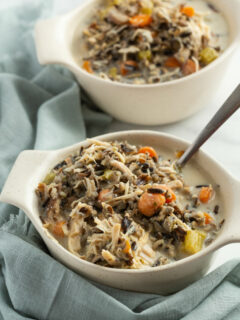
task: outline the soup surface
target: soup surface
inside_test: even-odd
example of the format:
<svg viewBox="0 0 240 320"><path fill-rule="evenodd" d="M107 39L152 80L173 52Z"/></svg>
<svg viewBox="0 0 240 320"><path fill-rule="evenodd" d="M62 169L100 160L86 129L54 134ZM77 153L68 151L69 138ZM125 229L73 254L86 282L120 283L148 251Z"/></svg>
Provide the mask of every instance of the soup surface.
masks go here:
<svg viewBox="0 0 240 320"><path fill-rule="evenodd" d="M226 47L228 42L228 26L223 16L215 6L203 0L112 0L104 0L90 20L87 28L76 32L73 49L74 55L78 64L88 72L109 80L127 83L141 84L163 82L183 77L198 71L216 59Z"/></svg>
<svg viewBox="0 0 240 320"><path fill-rule="evenodd" d="M224 221L221 214L222 204L220 200L219 191L220 186L210 183L209 178L203 171L194 166L188 165L180 172L175 163L177 158L181 155L181 150L172 155L162 150L157 153L153 148L131 145L126 142L105 142L89 139L89 146L80 149L78 153L69 156L54 167L36 189L40 207L40 217L43 224L62 245L75 255L90 262L109 267L138 269L154 267L170 263L196 253L213 241L220 229Z"/></svg>

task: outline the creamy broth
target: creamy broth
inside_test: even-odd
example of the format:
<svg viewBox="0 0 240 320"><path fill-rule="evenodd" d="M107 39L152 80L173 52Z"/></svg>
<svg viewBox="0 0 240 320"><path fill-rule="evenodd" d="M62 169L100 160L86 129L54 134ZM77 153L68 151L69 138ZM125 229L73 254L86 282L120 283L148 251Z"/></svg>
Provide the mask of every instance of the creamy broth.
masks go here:
<svg viewBox="0 0 240 320"><path fill-rule="evenodd" d="M195 160L191 160L182 170L182 176L186 184L191 187L192 193L198 196L200 191L200 186L205 186L211 184L213 187L214 192L209 202L206 204L199 202L197 209L213 215L215 220L217 224L221 225L224 221L224 214L223 216L224 208L224 204L222 200L221 191L221 187L213 178L209 173L198 165ZM176 153L174 153L170 150L161 148L158 152L163 159L168 160L172 162L176 161ZM215 231L209 231L206 241L202 246L205 247L212 242L216 235ZM177 203L179 207L183 209L187 203L181 195L178 195L178 199ZM178 258L180 259L188 256L184 252L180 252ZM213 211L216 210L216 213Z"/></svg>
<svg viewBox="0 0 240 320"><path fill-rule="evenodd" d="M165 23L163 18L158 18L156 13L152 13L153 19L153 23L143 27L131 27L120 24L114 24L107 15L104 19L98 17L106 8L107 2L103 1L95 13L89 14L84 24L81 22L76 30L72 46L72 51L76 62L84 69L88 72L96 75L106 80L118 81L127 83L140 84L163 82L180 78L196 72L210 63L218 57L227 47L229 40L229 33L227 21L217 7L209 2L202 0L189 0L185 1L177 0L162 1L152 0L167 6L162 9L167 10L168 4L174 8L180 8L183 3L186 8L192 7L195 12L193 16L176 22L167 21L169 30L169 34L164 30L159 31L158 23ZM110 31L114 33L116 29L118 39L113 46L114 40L107 39L107 35ZM139 42L136 34L140 35L144 39ZM119 3L126 0L110 0L113 2ZM179 37L179 32L185 33L184 38ZM113 7L120 12L119 5ZM152 3L151 0L140 0L150 3ZM199 37L202 38L202 44L199 44ZM124 10L124 5L122 5L121 14ZM163 39L160 45L158 38ZM96 30L92 26L96 24ZM172 44L173 40L175 44L172 48ZM150 32L155 35L152 37ZM117 31L123 28L123 31ZM102 29L106 31L98 31ZM191 35L187 35L189 31Z"/></svg>
<svg viewBox="0 0 240 320"><path fill-rule="evenodd" d="M109 267L143 269L171 263L198 252L213 241L219 232L224 221L222 212L224 205L221 200L221 189L205 171L193 162L187 165L181 173L174 164L180 152L173 153L168 150L161 149L156 151L152 148L131 145L125 142L116 142L112 143L90 140L89 147L79 149L81 153L71 155L54 167L36 189L40 206L40 216L43 224L62 245L75 255L90 262Z"/></svg>

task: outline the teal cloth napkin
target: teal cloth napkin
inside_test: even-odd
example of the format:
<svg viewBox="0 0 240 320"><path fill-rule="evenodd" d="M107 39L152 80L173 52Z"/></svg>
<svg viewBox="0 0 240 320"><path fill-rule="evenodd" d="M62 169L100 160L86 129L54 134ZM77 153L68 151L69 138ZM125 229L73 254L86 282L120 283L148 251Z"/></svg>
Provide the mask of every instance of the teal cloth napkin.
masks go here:
<svg viewBox="0 0 240 320"><path fill-rule="evenodd" d="M13 207L5 204L0 204L0 319L8 320L35 319L59 320L94 319L170 319L215 319L240 319L240 261L231 261L184 290L166 297L154 294L133 293L119 290L93 283L71 271L51 257L36 231L24 213ZM111 118L95 108L80 89L69 72L59 67L42 67L37 63L33 39L33 28L37 19L48 16L51 11L50 1L30 1L26 7L16 7L0 11L0 179L0 190L19 152L25 149L50 149L59 148L108 130Z"/></svg>

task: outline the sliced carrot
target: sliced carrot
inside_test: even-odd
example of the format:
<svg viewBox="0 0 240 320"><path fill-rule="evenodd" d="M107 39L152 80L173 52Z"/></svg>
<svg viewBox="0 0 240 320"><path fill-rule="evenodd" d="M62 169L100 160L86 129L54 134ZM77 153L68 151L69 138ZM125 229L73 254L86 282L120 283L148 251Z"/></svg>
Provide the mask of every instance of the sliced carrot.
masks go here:
<svg viewBox="0 0 240 320"><path fill-rule="evenodd" d="M169 57L164 63L164 67L171 68L177 68L181 66L181 65L178 60L174 57Z"/></svg>
<svg viewBox="0 0 240 320"><path fill-rule="evenodd" d="M53 231L51 232L55 233L53 234L59 237L64 237L64 233L62 227L65 223L65 221L59 221L61 222L56 222L56 223L53 228Z"/></svg>
<svg viewBox="0 0 240 320"><path fill-rule="evenodd" d="M212 216L205 212L204 211L205 220L205 224L207 224L211 223L212 219L213 220Z"/></svg>
<svg viewBox="0 0 240 320"><path fill-rule="evenodd" d="M185 150L179 150L175 152L176 158L178 158L178 159L183 155L184 151Z"/></svg>
<svg viewBox="0 0 240 320"><path fill-rule="evenodd" d="M167 191L165 195L164 193L166 203L169 203L176 200L176 196L174 192L173 192L171 188L164 184L159 184L161 185L154 185L154 188L157 188Z"/></svg>
<svg viewBox="0 0 240 320"><path fill-rule="evenodd" d="M38 192L39 190L42 194L43 193L45 188L45 184L43 183L39 183L38 186Z"/></svg>
<svg viewBox="0 0 240 320"><path fill-rule="evenodd" d="M111 191L110 189L104 189L100 191L98 195L98 200L101 202L103 202L112 198Z"/></svg>
<svg viewBox="0 0 240 320"><path fill-rule="evenodd" d="M135 27L144 27L149 25L150 23L151 25L152 19L151 15L143 14L139 15L137 15L130 18L129 21L130 24Z"/></svg>
<svg viewBox="0 0 240 320"><path fill-rule="evenodd" d="M147 160L143 158L139 158L139 162L141 163L145 163L146 161Z"/></svg>
<svg viewBox="0 0 240 320"><path fill-rule="evenodd" d="M91 62L87 60L85 61L84 62L82 66L83 70L84 69L89 73L93 73L92 67L91 66Z"/></svg>
<svg viewBox="0 0 240 320"><path fill-rule="evenodd" d="M192 73L196 72L196 64L190 59L189 58L185 64L183 64L182 69L182 71L185 76L188 75L192 74Z"/></svg>
<svg viewBox="0 0 240 320"><path fill-rule="evenodd" d="M138 67L138 65L136 61L130 60L126 60L128 61L123 62L120 67L120 69L121 75L125 76L126 75L130 72L130 68L132 67L134 69Z"/></svg>
<svg viewBox="0 0 240 320"><path fill-rule="evenodd" d="M141 196L138 203L138 208L141 213L146 216L151 217L156 211L162 207L165 202L165 197L161 194L154 194L146 192L144 192Z"/></svg>
<svg viewBox="0 0 240 320"><path fill-rule="evenodd" d="M184 14L189 17L190 17L194 16L195 12L195 11L193 7L181 7L180 10L180 12Z"/></svg>
<svg viewBox="0 0 240 320"><path fill-rule="evenodd" d="M147 152L150 156L151 157L156 159L157 161L158 157L157 153L152 147L146 146L145 147L141 147L138 151L138 153L146 153L147 155Z"/></svg>
<svg viewBox="0 0 240 320"><path fill-rule="evenodd" d="M131 245L128 239L125 241L125 246L123 250L124 253L129 253L131 248Z"/></svg>
<svg viewBox="0 0 240 320"><path fill-rule="evenodd" d="M199 193L199 200L203 203L207 203L210 199L212 195L213 191L212 187L208 186L210 187L202 187Z"/></svg>

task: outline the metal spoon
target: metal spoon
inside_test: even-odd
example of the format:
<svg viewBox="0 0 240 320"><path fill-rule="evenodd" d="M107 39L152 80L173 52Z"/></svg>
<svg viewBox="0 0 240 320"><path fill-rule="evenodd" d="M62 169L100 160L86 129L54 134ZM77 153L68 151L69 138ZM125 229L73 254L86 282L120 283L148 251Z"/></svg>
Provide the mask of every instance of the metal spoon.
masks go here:
<svg viewBox="0 0 240 320"><path fill-rule="evenodd" d="M213 117L205 127L200 133L193 143L189 146L182 156L177 160L177 165L181 167L183 167L191 158L198 150L208 138L210 138L215 131L236 111L237 111L240 106L240 84L239 84L232 93L222 106L216 113Z"/></svg>

